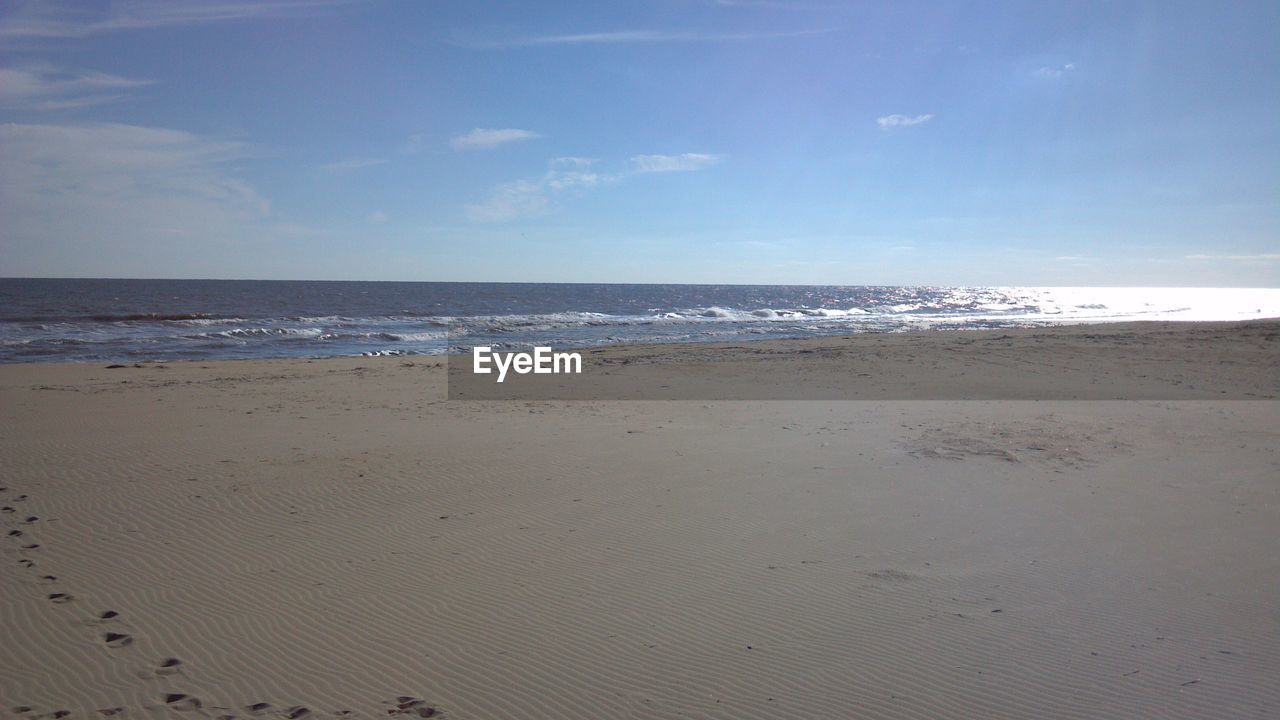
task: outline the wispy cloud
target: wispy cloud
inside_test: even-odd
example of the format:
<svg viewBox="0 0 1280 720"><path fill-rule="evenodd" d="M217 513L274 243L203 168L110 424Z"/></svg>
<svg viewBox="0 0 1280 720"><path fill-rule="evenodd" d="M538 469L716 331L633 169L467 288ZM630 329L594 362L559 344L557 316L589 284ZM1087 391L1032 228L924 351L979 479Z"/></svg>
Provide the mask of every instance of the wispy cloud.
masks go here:
<svg viewBox="0 0 1280 720"><path fill-rule="evenodd" d="M568 169L585 169L591 167L597 163L599 159L581 157L567 156L554 159L549 162L549 166L553 168Z"/></svg>
<svg viewBox="0 0 1280 720"><path fill-rule="evenodd" d="M1280 253L1263 253L1259 254L1222 255L1204 254L1196 254L1184 256L1186 260L1209 261L1233 261L1256 262L1269 262L1280 261Z"/></svg>
<svg viewBox="0 0 1280 720"><path fill-rule="evenodd" d="M1034 73L1037 77L1049 79L1055 79L1060 78L1067 74L1075 71L1077 66L1073 63L1068 63L1058 66L1044 66L1035 70Z"/></svg>
<svg viewBox="0 0 1280 720"><path fill-rule="evenodd" d="M622 181L629 177L642 174L696 171L709 167L721 161L723 156L701 153L687 153L675 155L637 155L629 158L624 171L609 173L596 170L597 160L578 157L563 157L550 160L547 171L540 178L520 180L499 185L488 199L480 203L467 205L464 209L469 219L478 222L502 222L522 217L539 215L549 211L559 197Z"/></svg>
<svg viewBox="0 0 1280 720"><path fill-rule="evenodd" d="M386 163L386 159L372 158L354 158L345 160L319 165L319 169L325 172L338 173L344 173L381 165Z"/></svg>
<svg viewBox="0 0 1280 720"><path fill-rule="evenodd" d="M698 170L705 168L720 162L722 156L700 153L686 153L674 155L637 155L630 158L630 162L635 172L641 173L684 172Z"/></svg>
<svg viewBox="0 0 1280 720"><path fill-rule="evenodd" d="M894 114L877 118L876 122L881 129L891 129L895 128L917 126L929 121L936 116L930 113L912 116L898 114Z"/></svg>
<svg viewBox="0 0 1280 720"><path fill-rule="evenodd" d="M104 104L123 99L128 90L151 84L148 80L133 79L96 71L62 71L48 65L34 65L25 67L0 68L0 107L31 110L57 110Z"/></svg>
<svg viewBox="0 0 1280 720"><path fill-rule="evenodd" d="M803 37L836 32L835 27L789 31L725 33L715 32L649 30L633 30L528 36L499 39L455 38L456 44L480 49L580 45L605 45L659 43L720 42L733 42Z"/></svg>
<svg viewBox="0 0 1280 720"><path fill-rule="evenodd" d="M367 219L370 224L385 224L390 219L383 211L379 210L370 214Z"/></svg>
<svg viewBox="0 0 1280 720"><path fill-rule="evenodd" d="M467 133L452 138L450 144L455 150L460 151L479 149L491 149L508 143L538 138L539 134L531 131L520 129L488 129L476 128Z"/></svg>
<svg viewBox="0 0 1280 720"><path fill-rule="evenodd" d="M78 38L114 32L192 25L257 18L302 15L323 7L344 4L351 0L207 0L120 0L90 9L83 5L53 2L24 4L0 17L0 38Z"/></svg>
<svg viewBox="0 0 1280 720"><path fill-rule="evenodd" d="M465 213L471 220L479 222L501 222L521 217L542 214L551 206L553 197L567 192L584 190L606 183L615 182L619 177L615 175L602 175L593 169L594 161L583 158L558 158L549 162L547 171L540 178L500 184L485 202L464 206Z"/></svg>
<svg viewBox="0 0 1280 720"><path fill-rule="evenodd" d="M477 222L504 222L519 217L537 215L545 212L551 202L546 187L542 181L526 181L507 182L497 187L489 198L482 202L465 206L464 211L468 218Z"/></svg>
<svg viewBox="0 0 1280 720"><path fill-rule="evenodd" d="M58 258L60 263L73 264L87 257L100 257L104 268L138 253L179 258L184 254L214 256L229 243L247 242L249 237L264 237L270 230L270 206L267 200L237 175L235 164L251 156L251 148L243 143L209 138L177 130L116 124L74 125L32 124L2 124L0 132L0 217L5 218L5 243L28 248L32 257Z"/></svg>

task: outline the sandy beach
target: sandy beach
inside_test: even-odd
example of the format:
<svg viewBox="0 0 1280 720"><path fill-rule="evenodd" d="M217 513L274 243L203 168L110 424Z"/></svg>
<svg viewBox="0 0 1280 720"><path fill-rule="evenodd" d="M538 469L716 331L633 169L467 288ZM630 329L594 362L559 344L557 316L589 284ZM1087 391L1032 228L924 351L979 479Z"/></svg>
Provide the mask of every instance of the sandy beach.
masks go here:
<svg viewBox="0 0 1280 720"><path fill-rule="evenodd" d="M191 362L120 367L62 364L0 366L0 637L0 712L14 717L78 717L811 718L1276 718L1280 704L1280 322L1144 324L971 332L935 332L705 346L621 347L590 354L588 366L613 371L565 380L573 391L635 400L450 400L445 361L427 357Z"/></svg>

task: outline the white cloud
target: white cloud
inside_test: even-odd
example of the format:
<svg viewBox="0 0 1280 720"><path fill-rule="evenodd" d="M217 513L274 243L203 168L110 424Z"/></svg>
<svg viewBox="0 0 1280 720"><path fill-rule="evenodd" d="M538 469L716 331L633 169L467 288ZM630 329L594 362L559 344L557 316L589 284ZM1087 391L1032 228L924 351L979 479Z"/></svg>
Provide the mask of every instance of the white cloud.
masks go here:
<svg viewBox="0 0 1280 720"><path fill-rule="evenodd" d="M151 84L151 81L135 79L94 71L61 71L49 65L34 65L25 67L0 68L0 106L28 110L55 110L97 105L122 99L125 91Z"/></svg>
<svg viewBox="0 0 1280 720"><path fill-rule="evenodd" d="M802 37L835 32L836 28L825 28L791 31L731 33L636 30L532 36L493 40L456 40L457 44L482 49L571 45L604 45L649 43L745 41Z"/></svg>
<svg viewBox="0 0 1280 720"><path fill-rule="evenodd" d="M1257 262L1267 262L1280 261L1280 253L1263 253L1259 254L1223 255L1200 254L1188 255L1184 258L1190 260L1209 261L1234 261Z"/></svg>
<svg viewBox="0 0 1280 720"><path fill-rule="evenodd" d="M602 174L594 170L597 160L591 158L575 157L557 157L548 162L549 171L545 177L549 185L558 189L574 187L591 187L606 182L611 182L620 178L620 175Z"/></svg>
<svg viewBox="0 0 1280 720"><path fill-rule="evenodd" d="M549 165L553 168L584 169L592 166L599 161L594 158L575 157L570 156L557 158L550 161Z"/></svg>
<svg viewBox="0 0 1280 720"><path fill-rule="evenodd" d="M173 0L119 0L91 9L83 5L56 2L28 3L0 17L0 38L77 38L121 31L150 29L270 17L278 17L305 14L321 7L343 4L349 0L217 0L180 2Z"/></svg>
<svg viewBox="0 0 1280 720"><path fill-rule="evenodd" d="M547 172L539 178L520 180L499 185L486 201L465 206L464 210L471 220L479 222L500 222L522 217L543 214L554 206L556 198L567 193L581 192L597 187L622 181L632 175L699 170L719 162L723 156L700 153L687 153L679 155L639 155L631 157L624 172L602 173L595 170L596 160L578 157L560 157L549 161Z"/></svg>
<svg viewBox="0 0 1280 720"><path fill-rule="evenodd" d="M877 118L876 122L881 129L888 129L900 127L908 127L920 125L934 118L934 113L911 116L895 114Z"/></svg>
<svg viewBox="0 0 1280 720"><path fill-rule="evenodd" d="M519 129L488 129L476 128L467 133L455 137L449 142L455 150L462 151L476 149L491 149L507 143L539 138L539 134L531 131Z"/></svg>
<svg viewBox="0 0 1280 720"><path fill-rule="evenodd" d="M370 214L367 219L370 224L385 224L390 219L383 211L379 210Z"/></svg>
<svg viewBox="0 0 1280 720"><path fill-rule="evenodd" d="M1060 66L1047 66L1041 67L1033 72L1038 77L1049 79L1056 79L1061 77L1076 70L1076 65L1073 63L1067 63Z"/></svg>
<svg viewBox="0 0 1280 720"><path fill-rule="evenodd" d="M719 162L722 158L716 155L697 153L687 153L675 155L635 155L629 160L636 173L655 173L692 171L706 168Z"/></svg>
<svg viewBox="0 0 1280 720"><path fill-rule="evenodd" d="M546 188L540 181L515 181L499 185L488 199L480 203L466 205L464 209L468 218L477 222L501 222L525 216L537 215L545 212L551 202Z"/></svg>
<svg viewBox="0 0 1280 720"><path fill-rule="evenodd" d="M339 173L349 172L385 164L387 160L376 158L354 158L320 165L319 169L326 172Z"/></svg>
<svg viewBox="0 0 1280 720"><path fill-rule="evenodd" d="M174 258L216 255L229 242L243 242L250 229L264 230L269 225L269 202L234 173L234 163L249 156L249 148L241 143L206 138L182 131L117 124L86 125L0 124L0 216L5 218L4 246L10 251L21 246L24 260L41 259L55 266L84 266L87 258L95 258L104 265L133 261L138 268L150 265L136 261L168 252Z"/></svg>
<svg viewBox="0 0 1280 720"><path fill-rule="evenodd" d="M464 209L469 219L479 222L500 222L522 217L542 214L550 208L554 197L566 192L579 191L618 180L621 176L600 174L591 169L594 161L582 158L557 158L549 162L549 169L542 177L531 180L522 180L500 184L488 199L481 203L467 205Z"/></svg>

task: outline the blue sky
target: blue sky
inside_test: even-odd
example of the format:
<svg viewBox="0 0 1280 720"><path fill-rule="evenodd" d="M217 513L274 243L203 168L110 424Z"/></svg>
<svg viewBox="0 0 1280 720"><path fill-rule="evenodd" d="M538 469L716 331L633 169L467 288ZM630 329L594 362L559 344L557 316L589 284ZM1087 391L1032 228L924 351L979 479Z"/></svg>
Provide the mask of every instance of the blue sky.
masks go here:
<svg viewBox="0 0 1280 720"><path fill-rule="evenodd" d="M1280 3L981 2L967 3L663 0L640 3L333 2L216 0L208 2L8 2L0 17L0 275L25 276L888 284L1280 286Z"/></svg>

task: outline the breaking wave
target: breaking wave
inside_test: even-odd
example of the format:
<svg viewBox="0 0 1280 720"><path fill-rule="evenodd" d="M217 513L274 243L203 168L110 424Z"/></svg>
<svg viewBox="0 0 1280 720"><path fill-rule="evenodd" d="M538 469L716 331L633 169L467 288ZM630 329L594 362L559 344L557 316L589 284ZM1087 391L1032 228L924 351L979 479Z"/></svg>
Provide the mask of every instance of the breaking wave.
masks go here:
<svg viewBox="0 0 1280 720"><path fill-rule="evenodd" d="M79 299L74 312L60 307L75 296L64 288L0 311L0 362L67 360L82 361L196 358L293 357L436 354L482 344L511 348L541 345L584 347L609 344L708 342L941 328L979 328L1135 320L1225 320L1280 316L1280 290L1095 288L953 288L693 286L605 286L407 283L260 283L250 294L211 294L175 312L132 312L136 307L171 305L187 286L176 280L150 300L142 292L150 281L108 281L113 284L100 309ZM130 311L110 312L113 301L129 306Z"/></svg>

